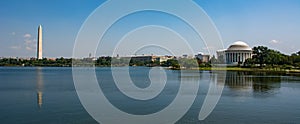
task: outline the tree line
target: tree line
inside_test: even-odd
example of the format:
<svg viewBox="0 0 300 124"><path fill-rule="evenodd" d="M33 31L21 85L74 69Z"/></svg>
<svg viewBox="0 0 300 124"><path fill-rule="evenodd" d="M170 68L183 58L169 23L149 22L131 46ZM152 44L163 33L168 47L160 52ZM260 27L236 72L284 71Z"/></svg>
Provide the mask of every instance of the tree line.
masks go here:
<svg viewBox="0 0 300 124"><path fill-rule="evenodd" d="M0 66L29 66L54 67L62 67L83 66L87 66L87 65L100 67L121 66L146 66L150 67L157 66L170 67L175 69L179 69L181 67L189 68L193 68L198 67L198 63L201 66L210 66L210 64L202 63L200 63L195 59L181 58L183 59L170 59L166 61L161 62L156 60L154 61L141 61L129 58L123 58L121 57L119 58L107 56L105 57L100 57L96 59L90 58L79 59L63 58L63 57L55 59L48 59L44 58L39 60L34 58L27 60L29 59L9 58L4 58L0 59Z"/></svg>
<svg viewBox="0 0 300 124"><path fill-rule="evenodd" d="M44 58L40 60L34 59L27 60L23 59L13 58L4 58L0 59L0 66L38 66L61 67L70 67L74 65L84 65L89 64L93 66L103 67L114 66L147 66L151 67L156 66L170 67L174 69L187 68L207 67L211 67L212 63L216 64L219 60L218 60L213 56L209 62L205 63L201 62L201 60L193 58L176 58L161 62L156 60L152 61L140 61L129 58L125 58L119 57L121 58L107 56L103 56L96 59L91 58L79 59L63 58L63 57L52 60ZM253 48L253 54L252 58L247 59L241 67L256 68L258 67L263 68L270 68L291 69L300 69L300 51L292 54L293 55L286 55L278 51L269 48L264 46L258 46Z"/></svg>
<svg viewBox="0 0 300 124"><path fill-rule="evenodd" d="M4 58L0 59L0 66L40 66L57 67L71 67L72 65L72 59L69 59L61 57L54 60L52 60L44 58L39 60L37 59L31 58L33 59L28 59L12 58Z"/></svg>
<svg viewBox="0 0 300 124"><path fill-rule="evenodd" d="M300 51L291 55L286 55L280 52L269 48L264 46L258 46L253 48L253 54L252 58L247 59L244 64L245 67L257 67L264 68L268 67L273 68L282 68L286 69L297 68L299 69L300 65Z"/></svg>

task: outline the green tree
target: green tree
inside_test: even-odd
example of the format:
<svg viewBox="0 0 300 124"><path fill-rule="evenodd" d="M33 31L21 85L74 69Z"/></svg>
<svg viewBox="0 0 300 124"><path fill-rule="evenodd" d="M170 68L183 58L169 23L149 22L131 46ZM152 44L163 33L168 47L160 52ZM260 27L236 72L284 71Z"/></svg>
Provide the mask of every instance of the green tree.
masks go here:
<svg viewBox="0 0 300 124"><path fill-rule="evenodd" d="M210 61L211 64L218 64L219 61L217 60L215 56L213 56Z"/></svg>
<svg viewBox="0 0 300 124"><path fill-rule="evenodd" d="M253 52L254 56L253 54L253 59L255 62L256 63L260 64L260 67L264 66L262 65L266 63L266 59L268 54L268 48L263 46L257 46L259 47L255 47L253 48Z"/></svg>
<svg viewBox="0 0 300 124"><path fill-rule="evenodd" d="M181 58L183 59L179 59L179 63L181 67L190 68L194 68L199 67L197 60L198 59L193 59Z"/></svg>

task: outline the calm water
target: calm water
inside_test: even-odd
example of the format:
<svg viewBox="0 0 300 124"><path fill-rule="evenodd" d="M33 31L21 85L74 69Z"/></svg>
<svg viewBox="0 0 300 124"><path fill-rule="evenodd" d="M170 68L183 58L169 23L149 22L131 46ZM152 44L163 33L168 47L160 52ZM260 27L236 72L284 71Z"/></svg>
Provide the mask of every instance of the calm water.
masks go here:
<svg viewBox="0 0 300 124"><path fill-rule="evenodd" d="M196 100L186 115L176 123L186 123L239 124L296 124L300 123L300 77L290 76L284 76L277 74L271 74L259 72L254 73L246 72L227 72L225 85L221 99L214 110L208 118L203 121L198 121L198 115L205 96L207 92L207 87L213 75L210 71L204 71L199 73L191 71L188 75L180 76L180 71L169 70L165 70L168 79L166 87L162 93L154 99L146 102L133 100L120 93L113 83L110 68L97 68L96 71L98 80L102 82L100 85L109 100L118 108L129 113L142 115L154 113L161 110L170 104L175 97L182 77L192 81L196 80L201 83L199 91ZM7 124L30 124L34 123L53 124L79 123L78 124L98 123L85 111L81 104L75 90L73 81L71 68L27 68L5 67L0 67L0 123ZM150 69L142 67L134 67L130 69L131 77L136 86L143 88L149 86L150 81L147 77ZM195 77L194 75L200 75L200 79Z"/></svg>

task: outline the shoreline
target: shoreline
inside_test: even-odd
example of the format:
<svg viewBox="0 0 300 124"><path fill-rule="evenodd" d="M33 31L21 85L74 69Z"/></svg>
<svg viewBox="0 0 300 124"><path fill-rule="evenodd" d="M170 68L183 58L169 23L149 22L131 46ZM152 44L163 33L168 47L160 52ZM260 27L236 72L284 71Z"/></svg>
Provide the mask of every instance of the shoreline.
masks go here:
<svg viewBox="0 0 300 124"><path fill-rule="evenodd" d="M249 68L233 67L200 67L198 68L194 68L188 69L184 68L178 69L180 68L170 68L168 69L175 70L191 70L208 71L227 71L244 72L264 72L277 73L294 74L299 74L300 76L300 70L294 69L289 70L287 69L271 68L273 69L263 68Z"/></svg>
<svg viewBox="0 0 300 124"><path fill-rule="evenodd" d="M178 68L162 67L164 68L172 70L192 70L209 71L240 71L257 72L278 72L295 73L300 73L300 70L294 69L288 69L270 68L251 68L233 67L208 67L190 68ZM22 68L31 67L49 67L49 68L53 67L57 68L64 67L69 67L71 68L73 66L0 66L1 67L18 67ZM127 67L125 66L95 66L96 68L113 67ZM147 67L151 68L152 67L146 66L130 66L133 67Z"/></svg>

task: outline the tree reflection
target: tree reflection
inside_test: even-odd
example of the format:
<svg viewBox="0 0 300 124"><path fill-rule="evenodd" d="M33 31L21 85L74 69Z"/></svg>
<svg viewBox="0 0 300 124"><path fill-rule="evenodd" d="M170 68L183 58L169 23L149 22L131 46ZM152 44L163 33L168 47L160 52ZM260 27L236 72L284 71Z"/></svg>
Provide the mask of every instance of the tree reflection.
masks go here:
<svg viewBox="0 0 300 124"><path fill-rule="evenodd" d="M281 86L280 81L281 83L281 77L279 76L258 76L253 75L252 80L253 78L253 82L255 82L252 87L255 92L262 92L267 93L274 92L274 91L279 89Z"/></svg>
<svg viewBox="0 0 300 124"><path fill-rule="evenodd" d="M277 91L278 91L281 86L280 81L281 83L281 77L280 75L264 73L260 72L238 72L229 71L226 75L226 81L225 85L231 89L236 90L246 91L245 90L255 93L262 93L271 94L276 92Z"/></svg>

